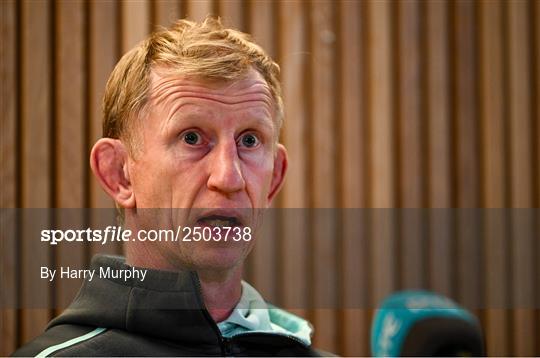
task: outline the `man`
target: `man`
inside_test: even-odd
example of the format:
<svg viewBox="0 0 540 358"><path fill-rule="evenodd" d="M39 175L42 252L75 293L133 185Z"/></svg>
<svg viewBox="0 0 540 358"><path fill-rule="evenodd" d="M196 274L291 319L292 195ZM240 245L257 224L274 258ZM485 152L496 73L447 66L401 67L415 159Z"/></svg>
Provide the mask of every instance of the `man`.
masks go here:
<svg viewBox="0 0 540 358"><path fill-rule="evenodd" d="M261 219L261 210L268 207L282 186L287 167L287 152L277 141L283 113L278 75L279 67L246 35L234 30L224 28L218 20L208 18L202 24L181 20L170 29L155 33L124 56L111 74L104 97L104 137L95 144L91 153L91 168L103 188L114 200L122 212L125 227L135 234L160 229L188 228L188 241L163 241L133 240L125 243L125 258L101 256L93 260L92 268L96 271L138 269L145 270L145 278L98 277L85 283L72 305L51 323L44 334L19 350L15 355L65 355L69 356L162 355L313 355L318 353L310 347L311 327L308 322L285 311L268 307L255 289L241 280L243 262L253 245ZM206 233L205 240L196 240L195 230Z"/></svg>

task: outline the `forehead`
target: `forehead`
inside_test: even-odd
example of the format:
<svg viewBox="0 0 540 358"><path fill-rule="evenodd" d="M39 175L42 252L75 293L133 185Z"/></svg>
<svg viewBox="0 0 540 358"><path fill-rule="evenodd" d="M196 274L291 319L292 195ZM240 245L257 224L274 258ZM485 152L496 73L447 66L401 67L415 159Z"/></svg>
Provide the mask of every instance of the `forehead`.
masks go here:
<svg viewBox="0 0 540 358"><path fill-rule="evenodd" d="M151 71L149 99L152 105L169 107L179 102L189 102L194 99L200 99L215 102L226 105L243 105L253 108L259 107L264 110L268 111L269 116L273 116L275 111L275 104L269 86L262 76L258 71L251 69L238 79L230 80L212 80L199 77L172 73L168 71L160 69L155 69Z"/></svg>

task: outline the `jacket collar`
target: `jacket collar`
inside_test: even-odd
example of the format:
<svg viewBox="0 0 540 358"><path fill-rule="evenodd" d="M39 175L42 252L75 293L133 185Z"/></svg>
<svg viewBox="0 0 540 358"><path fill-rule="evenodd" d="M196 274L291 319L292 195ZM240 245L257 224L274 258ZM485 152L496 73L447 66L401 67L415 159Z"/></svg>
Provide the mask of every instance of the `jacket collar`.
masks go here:
<svg viewBox="0 0 540 358"><path fill-rule="evenodd" d="M153 337L199 344L218 345L221 337L217 326L204 306L200 292L200 284L196 272L173 272L148 269L144 281L138 279L104 278L99 276L99 270L131 270L132 266L126 265L123 257L99 255L93 258L91 267L96 273L91 281L85 280L76 298L64 312L50 323L49 328L61 324L74 324L125 330L129 332Z"/></svg>

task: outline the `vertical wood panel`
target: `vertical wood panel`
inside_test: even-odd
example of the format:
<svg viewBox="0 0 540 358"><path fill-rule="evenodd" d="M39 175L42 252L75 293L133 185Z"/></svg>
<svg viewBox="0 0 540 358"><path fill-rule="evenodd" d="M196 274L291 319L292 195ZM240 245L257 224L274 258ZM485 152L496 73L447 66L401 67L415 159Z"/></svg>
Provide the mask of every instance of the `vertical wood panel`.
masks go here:
<svg viewBox="0 0 540 358"><path fill-rule="evenodd" d="M17 252L16 241L18 232L17 227L17 218L14 210L2 210L0 217L0 238L2 241L0 244L0 256L2 260L0 268L0 282L2 289L0 293L0 299L2 303L2 307L0 307L0 334L2 334L0 341L0 355L7 356L13 352L17 346L18 338L17 305L18 301L17 288Z"/></svg>
<svg viewBox="0 0 540 358"><path fill-rule="evenodd" d="M258 241L254 248L250 258L251 275L255 286L275 301L278 297L280 286L278 282L279 270L279 264L278 241L280 237L277 226L278 218L278 211L271 209L266 212L263 240ZM255 40L262 41L260 42L268 51L272 55L274 51L273 22L274 16L270 2L262 1L256 3L249 16L252 20L253 27L251 33ZM244 23L241 12L241 4L235 1L231 3L227 2L221 5L221 14L229 25L237 29L242 27Z"/></svg>
<svg viewBox="0 0 540 358"><path fill-rule="evenodd" d="M150 5L148 1L144 0L136 0L128 1L124 0L121 4L122 26L121 30L122 36L122 53L126 53L141 41L149 34L150 28Z"/></svg>
<svg viewBox="0 0 540 358"><path fill-rule="evenodd" d="M247 0L228 0L226 1L219 1L219 16L222 17L223 24L228 27L245 31L245 21L243 15L243 10L247 5ZM272 5L268 1L262 0L262 3L267 3L267 5ZM271 19L270 12L266 16ZM260 5L264 7L264 4Z"/></svg>
<svg viewBox="0 0 540 358"><path fill-rule="evenodd" d="M526 133L530 127L531 109L530 84L531 74L529 50L529 26L527 13L528 7L525 1L520 0L507 3L508 29L509 79L510 133L510 150L512 173L511 171L512 207L530 207L532 203L531 190L532 186L531 177L531 149L530 136Z"/></svg>
<svg viewBox="0 0 540 358"><path fill-rule="evenodd" d="M436 0L422 3L426 8L426 27L425 31L427 44L427 83L426 96L429 130L428 134L429 140L428 150L429 162L429 169L428 173L429 181L429 206L437 208L451 207L451 200L450 159L451 155L450 150L449 90L450 86L449 69L449 55L448 2L441 0Z"/></svg>
<svg viewBox="0 0 540 358"><path fill-rule="evenodd" d="M153 11L153 15L151 27L151 30L153 30L158 26L168 27L177 20L181 18L180 7L180 3L176 0L156 0L151 3Z"/></svg>
<svg viewBox="0 0 540 358"><path fill-rule="evenodd" d="M55 159L56 163L56 206L62 208L82 208L86 206L84 179L88 174L87 169L87 152L85 146L85 70L85 18L83 12L84 8L82 1L56 2L56 19L55 34L56 38L55 61L56 84L55 88L56 138ZM72 245L68 243L60 243L55 249L57 267L70 267L83 268L85 257L85 245ZM57 312L59 313L72 301L83 280L59 280L56 282ZM60 229L65 229L83 228L84 214L79 210L63 210L57 220Z"/></svg>
<svg viewBox="0 0 540 358"><path fill-rule="evenodd" d="M345 208L361 208L366 206L367 201L366 184L363 171L366 167L367 157L364 93L362 83L365 75L364 66L363 10L361 2L341 1L339 9L340 27L340 66L341 88L339 102L341 109L340 144L338 148L341 155L341 164L342 174L339 192L341 205ZM367 245L366 224L364 211L356 209L344 209L342 219L342 261L341 265L343 304L342 320L343 330L341 352L345 355L368 355L369 329L367 310L368 275L367 268Z"/></svg>
<svg viewBox="0 0 540 358"><path fill-rule="evenodd" d="M371 150L370 172L372 191L370 201L370 207L392 207L395 203L393 178L394 172L393 144L392 140L394 128L393 117L392 70L391 27L392 29L391 8L392 4L388 1L371 1L368 6L369 12L367 16L369 23L369 61L368 65L370 70L369 83L369 110Z"/></svg>
<svg viewBox="0 0 540 358"><path fill-rule="evenodd" d="M478 161L477 110L476 105L477 101L475 84L476 72L476 43L475 39L476 23L475 3L463 0L458 0L453 4L454 20L454 67L455 82L454 86L455 115L456 145L457 163L456 168L457 202L459 207L474 207L478 206L479 190Z"/></svg>
<svg viewBox="0 0 540 358"><path fill-rule="evenodd" d="M455 112L454 122L455 140L456 199L457 206L461 208L474 208L479 206L479 167L478 118L476 90L476 77L477 73L476 62L476 3L460 0L453 3L454 53L454 91L453 95ZM479 218L475 210L462 210L458 211L457 243L458 265L457 269L458 281L458 296L461 303L468 307L479 307L481 295L479 278L481 265L480 247L479 242L475 239L479 234Z"/></svg>
<svg viewBox="0 0 540 358"><path fill-rule="evenodd" d="M52 185L51 160L51 83L53 79L51 75L51 20L50 3L45 1L39 2L23 1L21 5L22 9L22 48L21 109L22 143L21 164L22 208L46 208L51 206L51 189ZM22 307L33 307L33 297L42 297L45 304L50 304L49 296L51 287L48 283L38 279L36 274L39 270L39 266L49 264L49 247L41 244L29 229L35 225L49 226L51 220L45 213L34 221L28 211L22 221L21 251L22 255L20 270L22 278L20 295ZM49 310L42 308L30 308L21 311L21 341L26 342L42 332L50 318Z"/></svg>
<svg viewBox="0 0 540 358"><path fill-rule="evenodd" d="M368 22L368 84L369 97L368 111L370 148L369 171L370 195L369 206L375 208L391 208L395 205L394 172L394 144L392 140L394 129L393 95L391 90L393 86L391 60L393 56L391 45L391 31L392 27L391 10L391 3L387 1L370 1L367 5L368 12L366 18ZM394 240L393 229L394 225L392 213L386 210L377 209L372 211L373 217L373 229L370 234L371 246L372 273L371 280L371 297L374 302L378 302L385 296L390 293L395 286L395 274Z"/></svg>
<svg viewBox="0 0 540 358"><path fill-rule="evenodd" d="M535 207L540 209L540 3L537 1L533 1L532 4L531 18L533 19L532 42L534 50L533 57L535 60L534 66L535 70L534 89L535 98L534 96L533 101L535 105L535 111L533 115L533 119L536 129L536 133L533 133L533 138L535 138L536 150L536 160L532 163L536 163L536 171L534 175L536 179L536 200ZM537 286L537 293L540 297L540 266L538 266L539 270ZM538 251L537 262L540 262L540 251ZM540 329L540 323L536 326ZM538 249L540 249L540 245L537 244ZM540 231L540 227L536 230Z"/></svg>
<svg viewBox="0 0 540 358"><path fill-rule="evenodd" d="M201 21L205 19L209 15L214 15L214 5L212 0L189 0L187 3L186 17L191 20L197 21Z"/></svg>
<svg viewBox="0 0 540 358"><path fill-rule="evenodd" d="M250 21L249 28L250 26L249 32L253 37L253 38L272 58L276 59L277 53L276 44L281 39L276 39L274 35L276 31L275 27L278 22L277 18L279 14L274 14L274 7L271 1L256 1L250 4L248 18ZM240 21L240 19L236 23L243 24L244 29L246 26L246 20ZM285 9L293 8L294 4L293 3L285 5Z"/></svg>
<svg viewBox="0 0 540 358"><path fill-rule="evenodd" d="M528 7L526 1L514 1L507 4L508 28L509 69L510 79L509 85L510 125L511 190L511 206L515 208L528 208L533 205L532 196L532 175L531 168L532 150L529 132L531 127L531 103L530 90L531 68L529 52L530 29L528 19ZM513 273L514 327L514 347L516 355L527 356L534 355L535 336L536 337L532 307L534 282L532 249L533 245L532 218L530 211L520 210L514 210L512 218L512 233Z"/></svg>
<svg viewBox="0 0 540 358"><path fill-rule="evenodd" d="M480 32L481 36L480 47L481 90L482 96L481 100L482 136L483 158L484 166L483 203L488 207L505 207L505 180L504 176L505 160L504 119L505 111L503 93L503 63L501 1L485 1L480 2L481 26Z"/></svg>
<svg viewBox="0 0 540 358"><path fill-rule="evenodd" d="M17 136L17 100L18 86L17 71L18 67L17 50L17 30L18 22L17 6L14 1L2 1L0 5L0 108L2 115L0 122L0 208L14 208L18 206L17 197L18 184L17 179L17 163L19 159ZM0 355L6 356L12 353L17 345L17 312L13 305L17 300L17 249L16 218L13 212L2 212L0 216L0 282L1 286L0 299L4 304L0 308Z"/></svg>
<svg viewBox="0 0 540 358"><path fill-rule="evenodd" d="M1 77L0 90L1 107L2 115L0 137L1 162L0 181L2 188L0 195L0 204L2 208L17 207L17 157L19 153L17 153L17 95L18 85L17 72L18 68L17 57L17 7L15 1L3 1L0 4L1 33L0 49L1 53L0 72Z"/></svg>
<svg viewBox="0 0 540 358"><path fill-rule="evenodd" d="M282 140L288 151L289 161L286 181L279 199L282 207L287 208L283 211L281 240L282 270L288 276L282 277L282 297L285 307L295 309L295 313L306 316L307 310L309 282L307 281L309 256L308 231L306 210L293 208L307 208L309 195L307 187L308 168L307 164L308 152L306 139L308 127L308 103L306 99L308 92L308 78L306 70L308 59L306 39L307 35L307 20L302 1L279 2L279 11L280 37L279 41L281 58L281 74L285 111L285 115ZM256 26L254 23L250 26L255 30Z"/></svg>
<svg viewBox="0 0 540 358"><path fill-rule="evenodd" d="M411 0L399 2L397 6L398 17L396 26L398 47L397 56L400 60L398 64L399 81L397 85L399 89L398 107L399 127L398 139L399 143L399 163L400 187L399 194L401 207L408 208L419 208L422 204L422 190L423 186L422 179L421 146L421 84L420 61L420 18L418 1ZM412 277L413 282L419 280Z"/></svg>
<svg viewBox="0 0 540 358"><path fill-rule="evenodd" d="M501 208L506 206L506 192L505 169L506 165L504 131L505 127L504 120L505 113L503 91L503 65L502 20L501 15L502 5L501 1L481 1L480 6L480 47L481 91L482 95L481 104L483 163L483 199L482 206L488 208ZM508 333L508 321L505 309L509 303L506 301L508 264L506 254L509 250L506 246L506 215L504 211L490 209L484 217L485 225L484 231L487 272L491 273L486 277L486 326L487 355L504 356L509 354L507 337Z"/></svg>
<svg viewBox="0 0 540 358"><path fill-rule="evenodd" d="M398 2L397 7L398 16L396 29L397 35L399 63L398 67L399 81L397 85L399 89L398 108L398 149L399 206L406 209L401 211L400 220L400 228L401 284L406 288L423 287L425 269L424 264L423 233L421 225L421 210L414 209L423 206L423 165L422 160L421 105L420 40L420 25L419 2L410 0Z"/></svg>
<svg viewBox="0 0 540 358"><path fill-rule="evenodd" d="M535 193L536 201L533 205L537 209L540 208L540 3L537 1L531 1L532 9L530 16L532 20L532 40L534 64L535 73L534 84L534 96L532 100L534 104L533 120L536 130L533 134L534 141L536 146L536 154L532 164L535 164L536 172L533 174L536 179L536 189ZM536 239L536 256L535 260L536 264L536 293L535 302L540 302L540 242ZM536 324L537 334L540 334L540 307L536 306ZM536 210L536 225L535 232L540 234L540 212ZM540 340L537 340L535 354L540 356Z"/></svg>
<svg viewBox="0 0 540 358"><path fill-rule="evenodd" d="M58 206L64 208L79 208L84 206L84 189L82 185L87 166L83 135L84 131L85 110L84 106L85 92L85 55L84 51L85 43L84 33L85 27L82 2L76 0L68 2L58 2L56 10L56 43L57 47L55 53L56 79L55 94L57 142L55 150L57 177L55 184L57 195L55 199Z"/></svg>
<svg viewBox="0 0 540 358"><path fill-rule="evenodd" d="M426 25L425 34L427 63L426 96L428 135L428 168L427 172L428 182L428 208L447 208L451 206L451 182L450 163L451 159L450 136L450 123L449 92L450 86L449 65L448 2L436 0L422 3L425 7ZM429 276L430 286L433 290L445 295L451 295L452 271L453 261L450 254L452 245L450 210L431 210L429 224L429 250L428 254L430 258Z"/></svg>
<svg viewBox="0 0 540 358"><path fill-rule="evenodd" d="M334 71L337 64L334 57L336 37L334 25L334 9L331 1L319 1L311 3L310 11L311 25L311 33L313 92L312 96L313 109L311 133L312 137L312 145L310 149L312 153L313 182L313 208L335 208L337 203L336 198L336 168L337 154L336 141L331 139L337 137L336 108L335 96L336 86ZM314 324L319 327L315 340L316 344L323 349L331 351L336 350L337 328L334 308L337 301L336 287L337 242L335 210L315 210L312 220L313 234L313 253L314 301L315 309Z"/></svg>

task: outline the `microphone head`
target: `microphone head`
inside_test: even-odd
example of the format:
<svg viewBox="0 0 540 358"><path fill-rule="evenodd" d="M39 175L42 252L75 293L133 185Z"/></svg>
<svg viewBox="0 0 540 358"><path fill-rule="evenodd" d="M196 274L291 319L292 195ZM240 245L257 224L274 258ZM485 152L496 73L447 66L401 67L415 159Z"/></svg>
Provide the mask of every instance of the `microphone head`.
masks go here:
<svg viewBox="0 0 540 358"><path fill-rule="evenodd" d="M371 338L371 350L373 356L480 356L485 355L482 335L480 326L477 318L448 298L428 291L402 291L390 296L383 301L376 312L372 325Z"/></svg>

